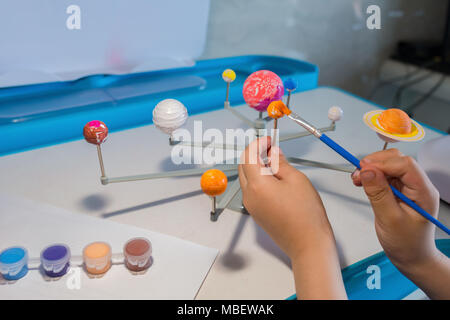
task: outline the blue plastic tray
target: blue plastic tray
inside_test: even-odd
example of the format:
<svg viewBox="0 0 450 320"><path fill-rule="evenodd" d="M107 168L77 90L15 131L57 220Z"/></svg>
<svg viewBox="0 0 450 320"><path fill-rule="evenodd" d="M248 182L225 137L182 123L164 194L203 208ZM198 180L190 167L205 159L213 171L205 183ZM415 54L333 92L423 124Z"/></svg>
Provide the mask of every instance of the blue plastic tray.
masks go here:
<svg viewBox="0 0 450 320"><path fill-rule="evenodd" d="M417 289L417 286L399 272L397 268L389 261L384 252L380 252L343 269L342 274L347 294L350 300L400 300L406 297ZM369 275L366 270L370 265L376 265L380 267L381 279L381 288L369 290L366 285ZM436 241L437 248L447 256L450 256L450 239L442 239ZM293 295L287 300L295 300L297 295Z"/></svg>
<svg viewBox="0 0 450 320"><path fill-rule="evenodd" d="M159 101L168 98L178 99L187 107L190 115L222 108L225 97L226 87L221 75L224 69L231 68L235 70L238 79L231 84L230 99L231 104L243 104L242 86L248 75L257 70L267 69L276 73L284 80L290 76L299 82L298 92L318 87L318 67L308 63L286 58L267 56L242 56L200 61L193 67L120 76L106 75L97 75L70 82L60 82L0 89L0 155L12 153L82 138L82 128L89 120L100 120L105 122L111 131L115 131L152 123L152 110Z"/></svg>

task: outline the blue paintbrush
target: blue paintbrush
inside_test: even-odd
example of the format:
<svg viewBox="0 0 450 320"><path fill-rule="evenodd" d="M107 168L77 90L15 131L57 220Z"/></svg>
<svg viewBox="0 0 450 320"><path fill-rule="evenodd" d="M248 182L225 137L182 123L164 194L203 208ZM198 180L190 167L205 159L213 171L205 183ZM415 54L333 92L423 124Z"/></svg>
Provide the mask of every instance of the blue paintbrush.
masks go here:
<svg viewBox="0 0 450 320"><path fill-rule="evenodd" d="M359 159L358 159L330 138L298 115L291 111L286 106L279 108L280 102L281 101L277 101L276 104L280 113L285 114L292 120L304 128L327 145L341 156L359 169L361 169L360 163ZM450 235L450 230L444 225L430 214L423 209L397 189L391 185L390 186L393 194L428 220L434 224L449 235ZM271 112L269 112L269 116L271 116Z"/></svg>

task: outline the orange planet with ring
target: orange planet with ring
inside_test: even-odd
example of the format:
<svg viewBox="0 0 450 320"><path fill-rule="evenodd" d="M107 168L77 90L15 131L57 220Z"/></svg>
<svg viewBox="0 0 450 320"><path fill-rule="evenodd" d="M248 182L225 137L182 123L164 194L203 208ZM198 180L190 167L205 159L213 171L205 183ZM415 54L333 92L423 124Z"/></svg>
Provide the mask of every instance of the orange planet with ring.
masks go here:
<svg viewBox="0 0 450 320"><path fill-rule="evenodd" d="M384 141L393 142L397 141L414 142L422 140L425 136L425 132L422 126L417 122L412 119L401 109L392 108L385 110L376 110L368 112L364 115L363 120L366 125L378 134L387 139Z"/></svg>
<svg viewBox="0 0 450 320"><path fill-rule="evenodd" d="M387 131L396 134L410 134L412 127L412 123L407 113L402 110L393 108L383 111L378 118L378 123Z"/></svg>
<svg viewBox="0 0 450 320"><path fill-rule="evenodd" d="M227 176L221 170L215 169L210 169L205 172L202 176L200 182L201 187L204 193L210 196L214 197L219 195L223 193L226 189L228 183Z"/></svg>

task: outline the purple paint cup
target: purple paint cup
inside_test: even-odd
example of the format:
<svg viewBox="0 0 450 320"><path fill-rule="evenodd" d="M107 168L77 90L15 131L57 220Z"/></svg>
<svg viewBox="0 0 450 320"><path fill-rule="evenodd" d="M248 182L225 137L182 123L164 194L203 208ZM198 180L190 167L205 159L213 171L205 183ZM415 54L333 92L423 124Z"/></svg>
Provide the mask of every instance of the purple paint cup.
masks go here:
<svg viewBox="0 0 450 320"><path fill-rule="evenodd" d="M69 268L71 255L69 247L63 244L54 244L47 247L42 251L40 256L43 269L46 275L53 278L62 276L66 274Z"/></svg>

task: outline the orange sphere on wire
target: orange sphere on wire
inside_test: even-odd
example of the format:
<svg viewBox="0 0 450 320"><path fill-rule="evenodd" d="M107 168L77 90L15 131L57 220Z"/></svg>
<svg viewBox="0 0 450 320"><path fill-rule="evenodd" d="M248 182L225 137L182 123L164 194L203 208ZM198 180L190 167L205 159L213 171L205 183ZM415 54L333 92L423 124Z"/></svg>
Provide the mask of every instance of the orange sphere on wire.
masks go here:
<svg viewBox="0 0 450 320"><path fill-rule="evenodd" d="M281 118L285 115L287 115L291 114L291 112L284 103L280 100L276 101L274 101L270 103L267 109L268 114L270 118L277 119Z"/></svg>
<svg viewBox="0 0 450 320"><path fill-rule="evenodd" d="M284 116L284 115L280 109L281 109L279 106L279 102L283 103L280 101L275 101L270 103L267 110L269 117L270 117L274 119L278 119Z"/></svg>
<svg viewBox="0 0 450 320"><path fill-rule="evenodd" d="M210 169L205 172L202 176L200 182L201 187L204 193L210 196L214 197L219 195L223 193L226 189L228 180L226 175L221 171L217 169Z"/></svg>
<svg viewBox="0 0 450 320"><path fill-rule="evenodd" d="M378 118L378 122L381 127L390 133L397 134L410 134L412 127L412 123L410 118L407 113L400 109L393 108L383 111Z"/></svg>

